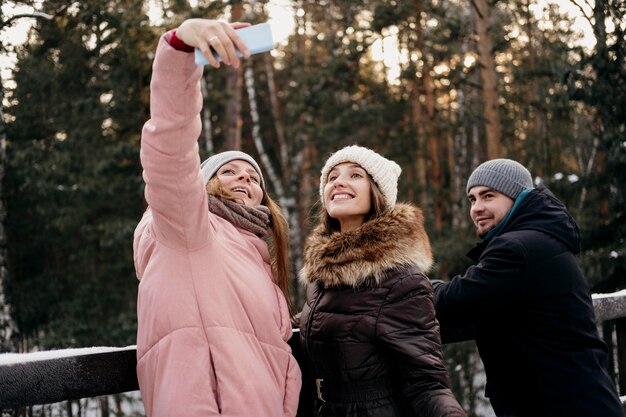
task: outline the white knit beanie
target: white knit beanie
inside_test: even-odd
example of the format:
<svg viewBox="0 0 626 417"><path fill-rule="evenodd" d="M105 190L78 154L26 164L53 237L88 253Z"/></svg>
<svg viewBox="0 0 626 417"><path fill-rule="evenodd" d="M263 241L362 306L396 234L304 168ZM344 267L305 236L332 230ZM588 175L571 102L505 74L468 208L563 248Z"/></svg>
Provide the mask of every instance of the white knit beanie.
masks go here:
<svg viewBox="0 0 626 417"><path fill-rule="evenodd" d="M261 186L265 191L265 183L259 166L255 160L249 155L243 152L237 151L226 151L214 155L205 160L200 166L202 175L206 185L219 169L223 165L234 160L242 160L251 164L260 177Z"/></svg>
<svg viewBox="0 0 626 417"><path fill-rule="evenodd" d="M466 190L467 194L472 187L481 185L488 187L505 195L515 200L523 190L534 188L532 177L529 171L522 164L510 159L495 159L484 162L473 171L468 180Z"/></svg>
<svg viewBox="0 0 626 417"><path fill-rule="evenodd" d="M352 145L339 150L329 157L321 171L320 184L320 195L322 206L324 203L324 188L327 182L329 172L340 163L351 162L359 164L372 178L382 193L387 208L390 210L395 207L397 196L397 189L398 179L401 172L401 167L393 161L387 159L370 149L356 145Z"/></svg>

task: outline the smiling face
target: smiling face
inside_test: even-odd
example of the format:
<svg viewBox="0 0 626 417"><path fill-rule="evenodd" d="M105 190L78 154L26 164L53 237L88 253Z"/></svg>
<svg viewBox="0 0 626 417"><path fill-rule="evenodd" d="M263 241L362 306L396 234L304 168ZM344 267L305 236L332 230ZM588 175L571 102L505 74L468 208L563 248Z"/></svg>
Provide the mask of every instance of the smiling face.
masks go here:
<svg viewBox="0 0 626 417"><path fill-rule="evenodd" d="M511 198L488 187L484 186L476 186L469 189L468 196L471 205L470 214L472 220L476 227L477 235L483 236L500 223L505 217L515 202Z"/></svg>
<svg viewBox="0 0 626 417"><path fill-rule="evenodd" d="M256 206L260 205L263 199L263 190L261 186L260 176L251 164L242 160L233 160L221 166L218 170L216 174L222 187L230 192L246 206Z"/></svg>
<svg viewBox="0 0 626 417"><path fill-rule="evenodd" d="M367 172L357 164L349 162L345 162L337 165L329 172L323 195L325 208L329 216L339 221L342 232L356 229L364 223L366 216L370 211L372 204L371 193L372 189Z"/></svg>

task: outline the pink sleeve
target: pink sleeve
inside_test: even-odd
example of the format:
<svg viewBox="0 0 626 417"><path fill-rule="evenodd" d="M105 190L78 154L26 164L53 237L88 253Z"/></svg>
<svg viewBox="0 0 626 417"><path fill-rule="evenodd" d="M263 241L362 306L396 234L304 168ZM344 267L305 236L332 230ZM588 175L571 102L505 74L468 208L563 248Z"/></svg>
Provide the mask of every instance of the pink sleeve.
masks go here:
<svg viewBox="0 0 626 417"><path fill-rule="evenodd" d="M205 245L209 237L206 195L199 168L200 163L197 140L201 131L200 113L202 106L200 83L203 67L195 65L193 54L177 51L167 42L165 34L159 41L152 71L150 106L151 118L145 124L142 132L140 158L143 168L143 177L146 184L145 197L152 211L154 237L169 247L191 250Z"/></svg>

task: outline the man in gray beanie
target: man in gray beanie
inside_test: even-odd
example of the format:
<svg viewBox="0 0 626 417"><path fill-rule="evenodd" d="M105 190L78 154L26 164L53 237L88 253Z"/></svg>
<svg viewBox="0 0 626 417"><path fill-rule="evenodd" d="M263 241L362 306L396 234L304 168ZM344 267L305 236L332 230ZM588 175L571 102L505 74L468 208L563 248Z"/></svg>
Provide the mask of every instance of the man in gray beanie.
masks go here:
<svg viewBox="0 0 626 417"><path fill-rule="evenodd" d="M493 159L478 166L469 177L466 190L471 205L470 216L482 241L467 254L476 264L448 282L435 281L435 306L444 339L458 328L472 329L487 376L486 393L498 417L625 417L614 383L607 372L607 349L597 332L590 292L575 256L580 251L580 233L576 223L562 203L546 187L534 188L531 174L524 166L510 159Z"/></svg>

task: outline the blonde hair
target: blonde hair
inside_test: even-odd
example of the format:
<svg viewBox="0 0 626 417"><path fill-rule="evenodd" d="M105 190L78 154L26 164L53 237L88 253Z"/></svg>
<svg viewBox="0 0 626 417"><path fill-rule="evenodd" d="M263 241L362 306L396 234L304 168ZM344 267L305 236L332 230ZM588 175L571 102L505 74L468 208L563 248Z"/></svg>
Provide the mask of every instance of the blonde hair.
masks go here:
<svg viewBox="0 0 626 417"><path fill-rule="evenodd" d="M371 199L371 204L369 212L365 215L365 222L369 221L382 215L388 210L388 208L385 202L385 198L379 188L368 173L367 177L370 183L371 189L370 195ZM324 227L324 234L328 235L341 230L339 221L331 217L320 200L320 207L318 215L319 221Z"/></svg>
<svg viewBox="0 0 626 417"><path fill-rule="evenodd" d="M273 280L282 292L287 302L291 316L296 312L291 297L291 287L288 262L289 234L289 228L288 223L279 205L271 199L264 188L261 204L267 206L270 212L270 217L269 230L271 238L269 242ZM243 202L229 190L223 187L217 176L213 176L207 183L206 190L208 194L243 204Z"/></svg>

